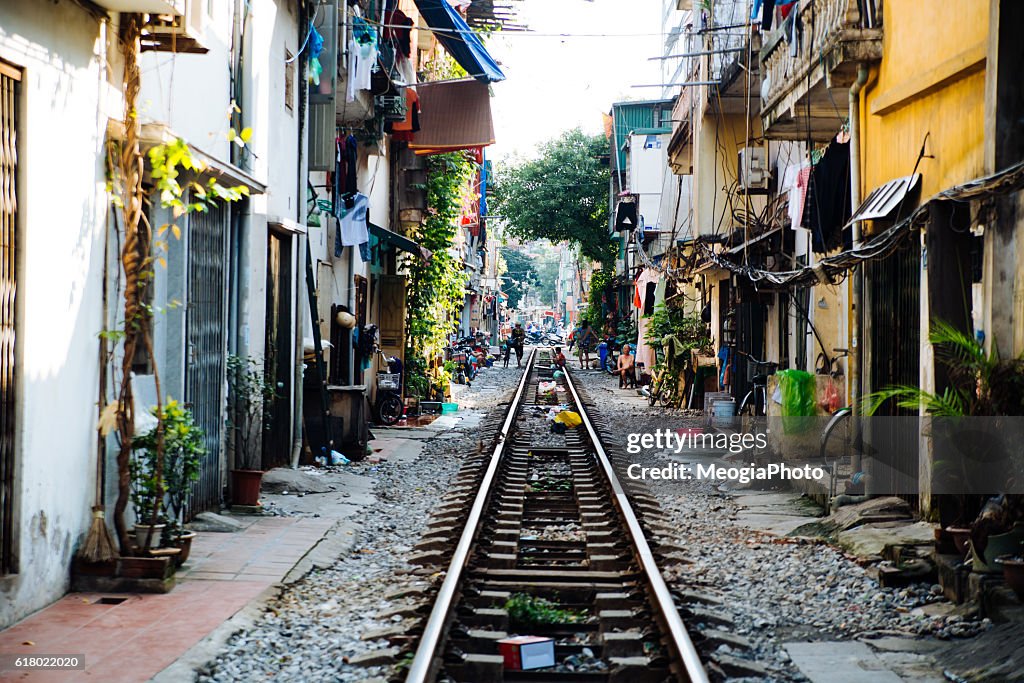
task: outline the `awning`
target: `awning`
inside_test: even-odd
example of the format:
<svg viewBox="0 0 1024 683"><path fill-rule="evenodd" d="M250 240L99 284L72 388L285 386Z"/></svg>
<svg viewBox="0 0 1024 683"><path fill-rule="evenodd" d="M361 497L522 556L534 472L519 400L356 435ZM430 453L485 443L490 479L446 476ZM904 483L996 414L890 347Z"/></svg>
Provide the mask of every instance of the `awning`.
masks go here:
<svg viewBox="0 0 1024 683"><path fill-rule="evenodd" d="M845 227L859 220L874 220L886 218L901 206L911 192L916 188L920 181L922 175L914 173L914 175L897 178L886 183L872 191L851 217Z"/></svg>
<svg viewBox="0 0 1024 683"><path fill-rule="evenodd" d="M489 91L487 85L471 79L419 84L417 90L420 100L420 130L408 147L420 155L478 148L493 144L495 140Z"/></svg>
<svg viewBox="0 0 1024 683"><path fill-rule="evenodd" d="M414 241L404 236L377 225L368 222L369 232L383 242L389 244L399 249L428 261L432 255L432 252Z"/></svg>
<svg viewBox="0 0 1024 683"><path fill-rule="evenodd" d="M477 34L449 4L446 0L415 0L420 13L449 54L462 66L471 77L485 84L505 80L505 76L497 64L488 52Z"/></svg>

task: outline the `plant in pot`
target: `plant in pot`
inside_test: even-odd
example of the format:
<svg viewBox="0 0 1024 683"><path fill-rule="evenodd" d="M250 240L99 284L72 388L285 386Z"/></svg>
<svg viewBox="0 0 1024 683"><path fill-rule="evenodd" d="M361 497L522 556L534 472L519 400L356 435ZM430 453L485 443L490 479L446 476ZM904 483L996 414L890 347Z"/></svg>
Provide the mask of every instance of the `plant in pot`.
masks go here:
<svg viewBox="0 0 1024 683"><path fill-rule="evenodd" d="M989 556L1005 543L1015 543L1020 523L1024 520L1024 507L1019 496L990 496L966 493L970 491L992 491L993 476L990 471L970 467L970 453L977 462L994 451L989 434L964 427L964 418L1013 416L1024 414L1024 357L1002 359L995 347L990 352L973 336L946 322L934 320L929 335L937 360L945 369L948 384L941 393L928 392L918 387L905 385L889 387L865 397L863 413L869 416L875 414L883 404L891 400L903 409L920 410L935 420L930 426L937 453L933 468L933 489L959 492L938 496L940 516L959 553L963 555L970 549L975 568L992 571L984 557L987 545L992 544ZM1013 487L1013 475L1009 476L1001 486Z"/></svg>
<svg viewBox="0 0 1024 683"><path fill-rule="evenodd" d="M177 401L169 400L163 407L164 441L165 456L164 465L164 488L166 495L166 525L162 531L162 544L167 547L175 547L181 550L177 557L178 564L184 563L188 558L195 532L185 529L184 518L192 498L193 484L199 479L202 455L206 452L203 446L203 431L195 425L192 413ZM136 447L156 451L156 429L136 438Z"/></svg>
<svg viewBox="0 0 1024 683"><path fill-rule="evenodd" d="M137 549L142 553L159 548L167 522L165 503L166 481L159 471L157 441L157 425L150 430L134 439L132 454L129 463L130 489L130 499L135 512L134 538Z"/></svg>
<svg viewBox="0 0 1024 683"><path fill-rule="evenodd" d="M261 363L256 358L230 355L227 362L230 412L229 423L234 445L235 467L232 471L232 500L234 504L254 507L259 505L259 492L263 472L261 468L261 448L263 435L271 428L271 406L277 396L275 385L268 380Z"/></svg>

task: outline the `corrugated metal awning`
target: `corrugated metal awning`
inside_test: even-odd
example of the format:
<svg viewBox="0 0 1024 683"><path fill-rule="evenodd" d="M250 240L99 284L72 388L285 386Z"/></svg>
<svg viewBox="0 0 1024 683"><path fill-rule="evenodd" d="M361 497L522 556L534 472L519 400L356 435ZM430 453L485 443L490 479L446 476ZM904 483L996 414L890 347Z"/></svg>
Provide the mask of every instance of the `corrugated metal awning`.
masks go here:
<svg viewBox="0 0 1024 683"><path fill-rule="evenodd" d="M872 191L851 217L847 225L860 220L872 220L885 218L898 208L903 201L917 186L921 178L920 173L891 180Z"/></svg>

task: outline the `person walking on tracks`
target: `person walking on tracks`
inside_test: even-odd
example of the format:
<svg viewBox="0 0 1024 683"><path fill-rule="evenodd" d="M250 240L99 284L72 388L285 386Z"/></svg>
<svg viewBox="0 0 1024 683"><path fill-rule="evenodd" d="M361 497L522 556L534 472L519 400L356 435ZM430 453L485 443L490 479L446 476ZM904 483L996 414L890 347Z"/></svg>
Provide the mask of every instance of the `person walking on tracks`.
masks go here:
<svg viewBox="0 0 1024 683"><path fill-rule="evenodd" d="M515 352L517 359L517 367L521 367L521 363L524 352L524 344L526 334L522 327L522 324L517 322L511 334L510 343Z"/></svg>
<svg viewBox="0 0 1024 683"><path fill-rule="evenodd" d="M573 340L577 347L582 370L585 366L589 370L591 362L590 354L596 347L599 339L587 320L582 320L579 328L575 331Z"/></svg>
<svg viewBox="0 0 1024 683"><path fill-rule="evenodd" d="M511 340L511 336L503 340L501 344L501 350L503 358L503 362L504 368L508 367L512 351Z"/></svg>

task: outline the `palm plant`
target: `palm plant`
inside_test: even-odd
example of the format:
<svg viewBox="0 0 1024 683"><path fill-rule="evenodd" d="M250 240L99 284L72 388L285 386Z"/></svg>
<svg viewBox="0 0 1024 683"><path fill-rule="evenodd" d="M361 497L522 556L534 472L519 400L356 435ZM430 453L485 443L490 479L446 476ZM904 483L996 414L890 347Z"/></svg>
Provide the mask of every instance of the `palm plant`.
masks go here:
<svg viewBox="0 0 1024 683"><path fill-rule="evenodd" d="M955 524L964 524L976 512L985 496L972 496L979 500L969 501L967 491L989 492L993 481L1001 480L1008 485L1021 474L1015 470L1019 463L1008 463L1011 469L996 478L988 468L978 468L974 465L993 456L997 462L1004 450L993 436L993 426L980 430L967 427L960 418L1016 416L1024 415L1024 357L1002 360L994 344L988 353L980 341L945 321L936 320L932 323L929 337L937 359L947 370L948 384L941 392L931 392L912 385L889 386L865 396L862 403L864 416L874 415L887 402L894 401L898 407L922 412L930 418L939 418L931 423L936 456L933 469L934 490L959 491L951 500L956 506L948 520Z"/></svg>
<svg viewBox="0 0 1024 683"><path fill-rule="evenodd" d="M936 319L931 326L929 340L935 349L936 358L947 370L950 384L939 393L930 392L914 385L894 385L866 395L863 401L863 415L872 416L888 401L895 401L897 406L912 410L923 410L927 415L938 417L1024 415L1024 356L1003 361L993 343L991 352L987 352L978 340L947 322Z"/></svg>

